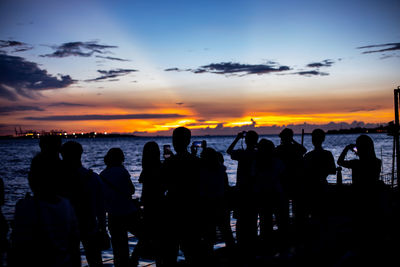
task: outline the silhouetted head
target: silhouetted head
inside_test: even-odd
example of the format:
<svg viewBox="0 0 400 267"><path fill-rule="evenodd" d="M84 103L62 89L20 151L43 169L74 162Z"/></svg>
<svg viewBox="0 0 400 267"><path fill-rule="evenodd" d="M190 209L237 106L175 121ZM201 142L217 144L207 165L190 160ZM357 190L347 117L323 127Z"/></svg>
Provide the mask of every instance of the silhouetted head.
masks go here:
<svg viewBox="0 0 400 267"><path fill-rule="evenodd" d="M360 135L356 140L357 153L361 160L362 159L375 159L376 157L373 140L368 136L366 135Z"/></svg>
<svg viewBox="0 0 400 267"><path fill-rule="evenodd" d="M68 163L72 163L79 164L79 166L81 162L81 158L83 151L83 149L80 143L73 141L67 141L61 148L61 154L64 161L64 162Z"/></svg>
<svg viewBox="0 0 400 267"><path fill-rule="evenodd" d="M184 127L177 127L173 132L173 145L176 152L179 153L186 152L187 150L188 145L190 144L191 136L191 131L188 129Z"/></svg>
<svg viewBox="0 0 400 267"><path fill-rule="evenodd" d="M155 164L159 165L160 163L160 151L159 147L157 143L153 141L152 141L145 143L143 150L142 163L142 167L145 168L151 168Z"/></svg>
<svg viewBox="0 0 400 267"><path fill-rule="evenodd" d="M289 143L292 141L293 137L293 130L289 128L284 128L286 129L283 129L279 135L282 144Z"/></svg>
<svg viewBox="0 0 400 267"><path fill-rule="evenodd" d="M59 154L61 147L61 138L60 136L52 135L44 135L40 137L39 145L41 149L41 153L46 156L55 157L59 158Z"/></svg>
<svg viewBox="0 0 400 267"><path fill-rule="evenodd" d="M125 159L123 151L119 148L111 148L107 153L104 158L104 163L105 163L107 167L112 167L121 166L123 163Z"/></svg>
<svg viewBox="0 0 400 267"><path fill-rule="evenodd" d="M251 130L246 133L245 140L247 148L252 148L256 146L258 141L258 134L254 131Z"/></svg>
<svg viewBox="0 0 400 267"><path fill-rule="evenodd" d="M31 167L29 172L28 179L30 187L35 196L51 196L56 195L58 183L59 173L55 172L60 170L57 170L52 166L52 162L49 162L43 155L37 155L32 161Z"/></svg>
<svg viewBox="0 0 400 267"><path fill-rule="evenodd" d="M258 144L258 150L259 154L263 157L268 157L272 156L274 152L275 146L273 142L267 139L263 139L265 138L261 139L259 143Z"/></svg>
<svg viewBox="0 0 400 267"><path fill-rule="evenodd" d="M321 129L314 129L312 133L312 142L315 147L321 146L325 139L325 132Z"/></svg>

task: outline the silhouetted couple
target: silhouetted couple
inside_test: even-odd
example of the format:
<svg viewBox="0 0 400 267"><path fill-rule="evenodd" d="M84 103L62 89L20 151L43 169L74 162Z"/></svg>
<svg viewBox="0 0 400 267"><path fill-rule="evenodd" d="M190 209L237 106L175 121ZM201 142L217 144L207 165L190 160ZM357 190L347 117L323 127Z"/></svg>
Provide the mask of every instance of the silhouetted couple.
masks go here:
<svg viewBox="0 0 400 267"><path fill-rule="evenodd" d="M239 250L241 253L240 258L245 261L252 260L256 253L257 243L263 247L272 246L267 242L271 241L273 213L276 217L280 234L280 241L285 239L288 225L285 204L285 197L281 182L284 171L284 167L282 161L276 157L274 144L266 139L262 139L258 144L258 134L254 131L240 132L226 152L231 156L231 158L238 161L237 179L236 186L238 194L237 197L237 217L236 234ZM245 138L246 149L240 149L234 150L235 146L241 138ZM260 238L257 238L258 234L258 220L260 223Z"/></svg>

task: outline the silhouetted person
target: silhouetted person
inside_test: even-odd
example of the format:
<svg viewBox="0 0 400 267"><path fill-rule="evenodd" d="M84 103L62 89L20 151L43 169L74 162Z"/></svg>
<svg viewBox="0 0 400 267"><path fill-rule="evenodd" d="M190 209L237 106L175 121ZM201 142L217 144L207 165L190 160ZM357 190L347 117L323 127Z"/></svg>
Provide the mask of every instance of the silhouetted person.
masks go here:
<svg viewBox="0 0 400 267"><path fill-rule="evenodd" d="M380 180L381 160L376 157L372 139L366 135L360 135L356 140L356 144L350 144L345 147L338 160L338 165L352 169L353 204L353 210L355 247L354 249L360 260L364 262L366 258L370 258L369 263L378 259L380 244L384 243L382 232L385 227L383 223L384 219L383 212L384 208L381 204L383 189L383 185ZM359 159L347 160L345 158L349 150L355 152Z"/></svg>
<svg viewBox="0 0 400 267"><path fill-rule="evenodd" d="M142 189L141 202L143 206L144 231L142 240L139 240L145 248L152 250L153 255L156 255L156 261L159 262L161 258L159 258L161 251L160 245L162 232L162 224L165 217L164 210L165 212L165 179L163 172L162 164L160 160L160 150L158 144L153 141L146 143L143 148L142 165L142 171L140 175L139 182L143 184Z"/></svg>
<svg viewBox="0 0 400 267"><path fill-rule="evenodd" d="M28 178L29 184L34 183L33 178L30 172L35 172L37 168L48 168L50 172L58 173L62 167L60 156L61 143L61 137L54 135L45 135L40 137L39 144L41 151L32 159L29 173ZM54 193L58 194L62 194L65 186L65 182L62 177L59 176L58 179L53 179L47 183L53 187ZM41 165L47 165L45 167Z"/></svg>
<svg viewBox="0 0 400 267"><path fill-rule="evenodd" d="M233 243L232 232L229 233L230 227L228 228L226 224L226 217L229 216L224 202L228 184L225 165L224 167L221 163L218 154L213 148L206 148L202 151L200 177L200 202L201 204L199 218L201 221L202 238L206 249L206 254L210 260L213 253L213 247L216 240L216 233L217 225L222 231L224 240L228 246L232 247Z"/></svg>
<svg viewBox="0 0 400 267"><path fill-rule="evenodd" d="M60 175L60 168L56 173L50 164L55 163L44 157L35 158L34 168L30 170L30 186L34 196L29 195L17 202L14 218L14 223L11 240L12 246L9 266L50 266L54 267L63 266L80 266L79 232L78 228L78 224L73 207L67 199L57 196L54 187L53 181L58 179Z"/></svg>
<svg viewBox="0 0 400 267"><path fill-rule="evenodd" d="M258 145L258 148L256 162L256 172L254 188L254 194L256 210L253 223L257 228L257 220L259 216L260 234L262 244L267 247L271 248L278 244L273 244L273 214L275 215L279 233L277 241L281 242L282 246L286 242L288 227L288 223L285 205L286 205L285 198L281 183L281 177L284 172L284 166L281 160L275 156L275 146L272 141L265 139L261 139Z"/></svg>
<svg viewBox="0 0 400 267"><path fill-rule="evenodd" d="M230 146L227 151L231 158L238 161L236 187L238 191L238 202L237 217L236 234L239 247L243 254L242 256L247 257L249 253L252 253L254 244L257 236L257 225L254 225L255 207L253 190L254 188L254 183L256 172L256 153L257 155L256 147L258 139L258 134L254 131L250 131L246 132L240 132ZM238 141L244 137L245 139L246 149L241 149L233 150Z"/></svg>
<svg viewBox="0 0 400 267"><path fill-rule="evenodd" d="M61 149L63 168L63 175L66 185L64 191L64 196L69 199L75 211L78 220L81 240L85 250L85 255L88 262L89 266L102 266L102 261L101 248L98 240L101 233L106 231L105 213L104 204L104 198L102 184L98 175L91 170L87 169L82 166L81 158L83 151L82 145L74 141L69 141L62 145Z"/></svg>
<svg viewBox="0 0 400 267"><path fill-rule="evenodd" d="M304 192L304 182L302 181L303 175L303 156L307 151L304 146L296 142L293 138L293 131L288 128L284 128L279 135L281 142L276 148L276 155L283 163L285 168L281 183L286 196L292 200L292 211L294 215L296 230L302 232L305 220L304 199L302 199ZM289 202L287 202L287 213L289 213Z"/></svg>
<svg viewBox="0 0 400 267"><path fill-rule="evenodd" d="M317 216L321 216L324 211L325 197L327 190L327 175L336 173L336 168L334 158L330 151L323 149L322 144L325 139L325 132L319 128L312 131L312 142L314 146L314 150L310 151L304 156L305 170L304 180L305 188L306 214L313 217Z"/></svg>
<svg viewBox="0 0 400 267"><path fill-rule="evenodd" d="M381 167L381 161L377 158L375 154L374 145L372 140L369 136L365 135L360 135L357 139L355 144L350 144L346 146L339 157L338 161L338 165L348 168L352 169L352 182L355 187L368 188L374 187L378 182L380 177ZM349 150L355 151L359 159L345 160L345 158Z"/></svg>
<svg viewBox="0 0 400 267"><path fill-rule="evenodd" d="M116 267L124 267L129 265L128 231L135 235L139 224L138 208L132 200L132 196L135 192L135 188L130 178L130 175L123 165L125 159L123 151L119 148L111 148L104 157L104 161L107 167L100 173L101 178L104 184L105 201L106 209L108 216L108 226L111 236L111 241L113 249L114 259L114 263Z"/></svg>
<svg viewBox="0 0 400 267"><path fill-rule="evenodd" d="M191 134L190 130L184 127L178 127L173 132L173 144L176 154L172 156L164 161L165 175L167 183L166 208L166 216L165 233L163 243L163 264L166 266L173 266L176 264L179 246L184 253L185 259L188 264L195 264L199 265L202 259L201 256L199 222L197 217L199 209L199 162L198 158L188 152L188 145L190 144Z"/></svg>

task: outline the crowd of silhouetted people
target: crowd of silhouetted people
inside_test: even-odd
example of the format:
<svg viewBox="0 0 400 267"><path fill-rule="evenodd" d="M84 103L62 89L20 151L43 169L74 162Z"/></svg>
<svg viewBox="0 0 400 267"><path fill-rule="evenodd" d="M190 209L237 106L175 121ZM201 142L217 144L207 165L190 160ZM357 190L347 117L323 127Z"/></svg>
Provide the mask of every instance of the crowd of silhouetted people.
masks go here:
<svg viewBox="0 0 400 267"><path fill-rule="evenodd" d="M273 264L292 267L290 260L297 253L296 266L308 265L323 266L352 266L374 249L374 244L381 241L381 223L384 216L384 184L380 181L381 161L376 157L372 139L366 135L358 136L356 143L346 146L338 159L336 164L352 170L352 185L350 189L336 187L332 190L327 181L328 175L335 175L338 169L331 152L323 148L325 133L319 128L312 132L313 150L308 152L304 146L293 139L293 130L286 128L279 135L281 142L276 148L272 141L265 138L260 139L256 131L240 132L226 151L232 160L237 161L236 186L229 185L223 154L208 146L205 141L191 143L191 131L183 126L173 130L172 141L175 154L166 144L162 155L158 144L152 140L144 145L142 157L142 170L138 181L143 185L141 199L133 199L135 188L128 171L124 166L125 157L122 148L111 148L104 157L105 169L98 174L82 165L83 148L77 141L68 141L63 144L58 136L43 136L40 140L40 152L32 159L28 179L33 195L28 194L17 203L8 248L4 239L8 230L4 218L0 213L0 247L2 252L7 251L8 266L81 266L80 243L83 248L89 266L103 266L102 251L112 247L115 267L137 266L141 258L154 260L157 266L177 266L179 250L183 252L185 266L260 266ZM217 260L214 246L217 241L225 244L225 261ZM132 253L129 248L128 233L134 234L138 241ZM358 157L352 160L346 160L346 154L352 150ZM231 227L231 217L236 218L235 233ZM245 140L245 146L237 147L240 140ZM281 259L279 264L270 259Z"/></svg>

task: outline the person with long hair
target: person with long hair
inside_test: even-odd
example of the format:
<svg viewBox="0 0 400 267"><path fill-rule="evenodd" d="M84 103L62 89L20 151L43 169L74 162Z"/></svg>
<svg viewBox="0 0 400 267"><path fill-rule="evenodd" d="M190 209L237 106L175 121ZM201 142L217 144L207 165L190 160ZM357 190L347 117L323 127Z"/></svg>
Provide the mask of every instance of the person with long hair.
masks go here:
<svg viewBox="0 0 400 267"><path fill-rule="evenodd" d="M381 160L376 157L375 153L373 140L368 135L360 135L356 140L356 144L350 144L345 147L338 160L338 165L352 169L352 203L348 203L352 206L352 212L354 241L353 256L351 264L361 265L370 264L376 261L374 265L378 265L381 259L376 255L380 255L379 250L383 242L384 220L384 206L382 206L384 193L383 184L380 180L381 164ZM345 157L351 149L358 157L358 159L346 160ZM368 258L368 262L364 261Z"/></svg>
<svg viewBox="0 0 400 267"><path fill-rule="evenodd" d="M365 135L360 135L356 140L356 144L350 144L345 147L338 159L337 163L341 166L352 170L352 182L354 186L359 187L368 187L372 186L378 182L379 180L381 169L381 160L377 158L375 153L373 140L369 136ZM359 159L347 160L345 158L347 154L350 150L355 152Z"/></svg>
<svg viewBox="0 0 400 267"><path fill-rule="evenodd" d="M153 141L145 143L143 150L142 163L142 171L139 178L139 182L142 183L142 188L141 203L143 207L143 223L144 227L143 232L143 238L140 243L142 248L139 252L141 257L151 257L155 256L157 264L158 263L160 254L160 243L162 231L161 232L162 227L161 223L163 219L163 214L165 199L165 182L163 181L162 166L160 158L160 150L158 144Z"/></svg>

